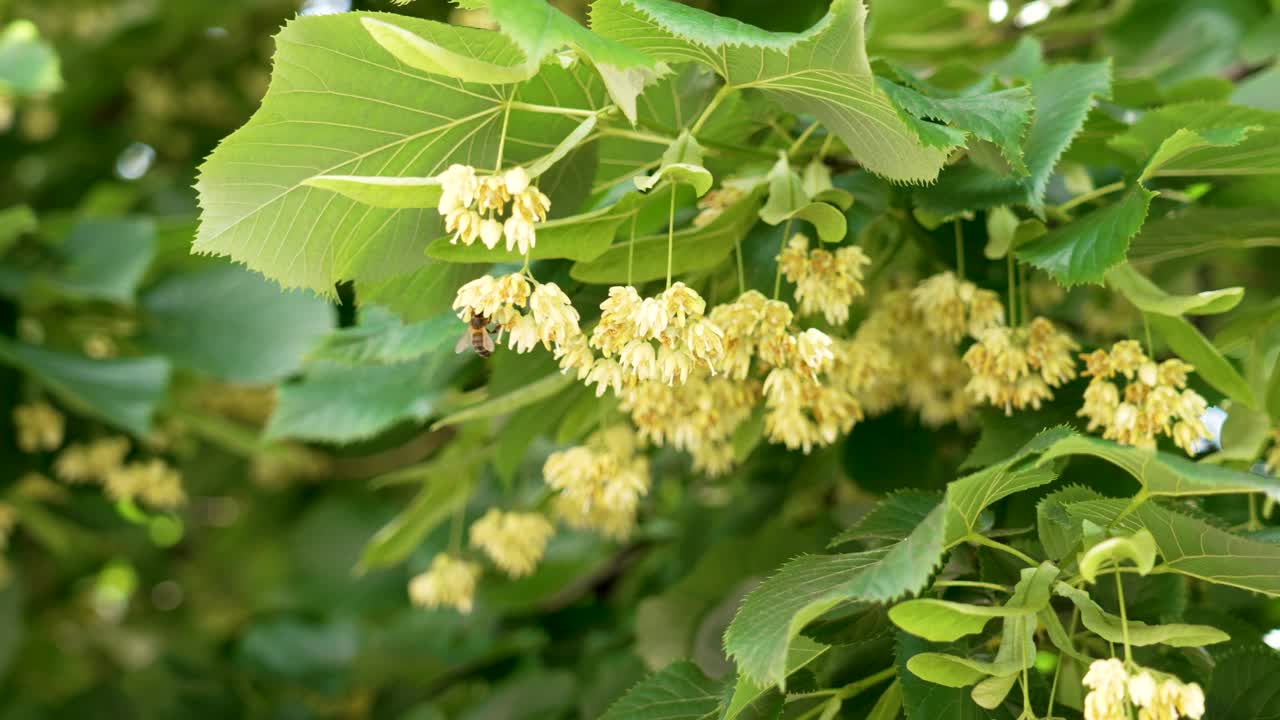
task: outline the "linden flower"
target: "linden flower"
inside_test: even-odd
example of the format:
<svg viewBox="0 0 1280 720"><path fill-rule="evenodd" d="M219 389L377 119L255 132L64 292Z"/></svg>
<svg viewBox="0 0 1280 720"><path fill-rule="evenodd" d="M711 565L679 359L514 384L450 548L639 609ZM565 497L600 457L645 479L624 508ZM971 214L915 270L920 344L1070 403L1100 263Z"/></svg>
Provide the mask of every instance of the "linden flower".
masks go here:
<svg viewBox="0 0 1280 720"><path fill-rule="evenodd" d="M997 294L991 291L977 288L973 283L960 280L950 271L932 276L921 282L911 293L913 305L929 332L952 343L958 342L966 333L976 336L986 329L1004 323L1004 313Z"/></svg>
<svg viewBox="0 0 1280 720"><path fill-rule="evenodd" d="M452 164L436 178L440 183L442 191L437 208L439 213L446 216L456 210L468 208L475 202L479 189L479 184L474 168L459 164Z"/></svg>
<svg viewBox="0 0 1280 720"><path fill-rule="evenodd" d="M12 415L17 435L16 440L17 446L24 452L31 453L55 450L62 444L64 438L65 420L61 413L48 403L42 401L15 406Z"/></svg>
<svg viewBox="0 0 1280 720"><path fill-rule="evenodd" d="M93 481L103 482L109 474L120 468L130 449L130 442L127 437L118 436L95 440L86 445L80 444L73 444L64 449L54 461L53 471L59 479L69 483L79 483Z"/></svg>
<svg viewBox="0 0 1280 720"><path fill-rule="evenodd" d="M571 337L581 334L579 323L580 317L568 296L554 283L544 283L538 285L533 291L529 299L529 306L538 330L539 338L548 350L554 344L563 344Z"/></svg>
<svg viewBox="0 0 1280 720"><path fill-rule="evenodd" d="M118 501L132 501L139 500L152 507L162 509L174 509L186 503L186 496L182 487L180 474L161 459L152 459L147 461L130 463L108 473L104 481L104 488L108 496Z"/></svg>
<svg viewBox="0 0 1280 720"><path fill-rule="evenodd" d="M1123 662L1115 658L1094 661L1082 681L1083 686L1093 689L1085 698L1084 713L1086 720L1128 720L1128 707L1126 701L1126 693L1128 677Z"/></svg>
<svg viewBox="0 0 1280 720"><path fill-rule="evenodd" d="M554 527L540 513L506 513L491 508L486 514L472 524L469 531L471 544L483 550L496 565L513 578L531 574L543 555L548 541L554 533Z"/></svg>
<svg viewBox="0 0 1280 720"><path fill-rule="evenodd" d="M647 458L636 454L636 440L632 431L623 427L614 427L599 431L589 437L584 445L553 453L548 458L543 467L544 479L550 487L558 491L563 501L577 504L580 509L579 518L590 518L595 511L609 513L634 513L641 497L648 493L650 481Z"/></svg>
<svg viewBox="0 0 1280 720"><path fill-rule="evenodd" d="M527 279L518 272L497 278L485 275L465 284L458 290L452 308L458 311L459 318L464 322L469 322L473 316L481 316L505 329L512 325L520 314L519 309L524 307L530 296L531 291Z"/></svg>
<svg viewBox="0 0 1280 720"><path fill-rule="evenodd" d="M437 176L442 192L436 209L445 219L446 231L454 234L450 242L471 245L478 239L492 250L505 235L507 252L518 249L520 254L527 255L536 244L536 224L545 221L550 207L550 199L533 185L524 168L514 168L501 175L478 177L473 167L454 164ZM499 219L503 214L510 212L504 221Z"/></svg>
<svg viewBox="0 0 1280 720"><path fill-rule="evenodd" d="M1053 397L1052 389L1075 377L1075 367L1071 352L1079 347L1067 334L1059 332L1047 319L1037 318L1026 328L993 327L980 333L977 342L968 349L962 358L974 375L966 385L966 391L976 400L1004 408L1006 415L1011 415L1014 409L1040 408L1042 402Z"/></svg>
<svg viewBox="0 0 1280 720"><path fill-rule="evenodd" d="M832 253L824 249L809 250L809 240L804 234L797 234L789 240L788 247L776 258L788 281L796 285L795 296L799 303L799 315L807 316L821 313L829 324L842 325L849 320L849 308L855 298L866 294L862 284L863 270L871 262L858 246L844 246Z"/></svg>
<svg viewBox="0 0 1280 720"><path fill-rule="evenodd" d="M693 373L683 386L674 387L661 382L643 382L625 392L620 408L629 414L641 438L656 446L672 446L692 455L694 469L715 476L725 472L733 466L732 434L750 415L759 398L759 382L747 379L730 379L722 375L713 377L704 372Z"/></svg>
<svg viewBox="0 0 1280 720"><path fill-rule="evenodd" d="M1208 404L1197 392L1186 388L1187 376L1195 368L1179 359L1171 359L1158 364L1148 358L1135 340L1115 342L1110 351L1099 349L1082 357L1086 365L1085 375L1092 377L1084 393L1084 402L1077 415L1088 419L1088 431L1102 429L1104 438L1132 446L1155 449L1157 435L1166 435L1188 454L1194 454L1197 443L1212 437L1201 419ZM1123 389L1114 381L1125 378Z"/></svg>
<svg viewBox="0 0 1280 720"><path fill-rule="evenodd" d="M659 378L670 384L684 384L693 370L700 367L714 373L722 361L725 351L723 331L712 321L704 317L705 302L696 292L679 281L658 296L642 299L632 286L615 286L610 289L609 296L601 305L601 317L591 335L590 345L609 358L617 355L621 367L631 375L626 384Z"/></svg>
<svg viewBox="0 0 1280 720"><path fill-rule="evenodd" d="M482 571L479 565L442 553L436 555L427 571L412 578L409 584L409 594L414 605L427 608L452 607L464 614L469 614L473 608L476 583Z"/></svg>
<svg viewBox="0 0 1280 720"><path fill-rule="evenodd" d="M553 502L553 511L557 518L573 529L593 531L613 540L622 541L629 537L636 524L636 510L611 509L600 506L586 508L566 496L558 496Z"/></svg>

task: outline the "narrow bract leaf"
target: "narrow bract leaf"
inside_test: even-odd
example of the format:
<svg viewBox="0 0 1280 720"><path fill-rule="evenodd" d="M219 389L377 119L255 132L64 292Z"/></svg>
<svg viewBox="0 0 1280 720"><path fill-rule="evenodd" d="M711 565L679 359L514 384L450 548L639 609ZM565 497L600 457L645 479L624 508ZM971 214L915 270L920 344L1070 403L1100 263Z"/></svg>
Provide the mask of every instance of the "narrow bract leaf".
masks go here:
<svg viewBox="0 0 1280 720"><path fill-rule="evenodd" d="M1280 246L1280 216L1273 210L1262 208L1223 208L1195 205L1168 216L1148 221L1139 234L1131 243L1128 256L1131 261L1157 262L1229 250Z"/></svg>
<svg viewBox="0 0 1280 720"><path fill-rule="evenodd" d="M1079 573L1087 582L1096 583L1099 570L1113 569L1120 567L1122 559L1134 562L1139 575L1148 575L1155 565L1157 551L1154 540L1149 531L1144 529L1127 537L1112 537L1095 544L1080 557L1078 564Z"/></svg>
<svg viewBox="0 0 1280 720"><path fill-rule="evenodd" d="M357 568L360 572L394 565L410 555L428 534L464 506L472 490L474 477L456 464L448 464L448 474L440 472L441 460L434 460L416 467L406 468L396 474L402 478L415 476L424 486L407 507L389 523L378 531L364 547Z"/></svg>
<svg viewBox="0 0 1280 720"><path fill-rule="evenodd" d="M1126 262L1111 269L1106 276L1107 285L1119 292L1142 311L1170 316L1219 314L1231 310L1244 298L1244 287L1233 287L1183 296L1168 294Z"/></svg>
<svg viewBox="0 0 1280 720"><path fill-rule="evenodd" d="M1160 335L1174 353L1194 366L1197 374L1209 384L1230 398L1252 408L1259 407L1251 387L1235 368L1209 340L1194 326L1183 318L1147 313L1146 317L1154 332Z"/></svg>
<svg viewBox="0 0 1280 720"><path fill-rule="evenodd" d="M1198 647L1230 640L1230 636L1218 629L1210 626L1182 624L1151 625L1132 619L1128 621L1127 636L1121 618L1104 611L1085 591L1059 582L1055 588L1055 593L1070 600L1080 612L1080 618L1085 627L1107 641L1115 643L1127 642L1133 646L1144 646L1160 644L1176 647Z"/></svg>
<svg viewBox="0 0 1280 720"><path fill-rule="evenodd" d="M436 208L442 192L439 180L434 177L395 177L332 175L320 175L303 180L304 185L338 193L366 205L378 208L407 209Z"/></svg>
<svg viewBox="0 0 1280 720"><path fill-rule="evenodd" d="M401 27L372 17L364 17L361 22L365 29L380 45L407 66L424 72L443 75L474 83L508 84L526 80L536 73L537 63L523 63L512 66L498 64L455 52Z"/></svg>

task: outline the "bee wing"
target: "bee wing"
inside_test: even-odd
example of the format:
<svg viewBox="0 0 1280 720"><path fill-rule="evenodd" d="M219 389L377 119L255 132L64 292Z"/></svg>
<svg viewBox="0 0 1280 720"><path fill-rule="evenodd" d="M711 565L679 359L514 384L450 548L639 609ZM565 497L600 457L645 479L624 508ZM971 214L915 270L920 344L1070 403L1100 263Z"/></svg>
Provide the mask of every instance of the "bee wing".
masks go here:
<svg viewBox="0 0 1280 720"><path fill-rule="evenodd" d="M487 353L491 353L495 350L495 344L493 338L488 332L483 332L482 335L483 339L482 344Z"/></svg>
<svg viewBox="0 0 1280 720"><path fill-rule="evenodd" d="M455 353L460 354L465 352L471 348L470 332L465 330L455 345Z"/></svg>

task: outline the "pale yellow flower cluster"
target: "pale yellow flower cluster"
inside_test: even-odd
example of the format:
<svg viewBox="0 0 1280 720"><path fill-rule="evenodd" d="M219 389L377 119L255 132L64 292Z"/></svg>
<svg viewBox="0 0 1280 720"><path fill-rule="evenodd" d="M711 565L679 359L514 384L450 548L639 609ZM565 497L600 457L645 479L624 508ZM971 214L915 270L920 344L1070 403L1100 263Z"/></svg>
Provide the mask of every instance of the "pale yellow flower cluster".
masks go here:
<svg viewBox="0 0 1280 720"><path fill-rule="evenodd" d="M694 373L684 386L672 386L656 381L640 383L625 393L620 408L629 414L642 439L656 446L670 445L691 455L694 469L712 476L722 475L734 466L732 435L739 425L749 417L760 396L760 383L753 379Z"/></svg>
<svg viewBox="0 0 1280 720"><path fill-rule="evenodd" d="M1195 368L1181 360L1171 359L1158 364L1148 358L1137 341L1125 340L1114 344L1109 352L1102 348L1082 357L1087 365L1083 374L1092 378L1084 393L1084 403L1077 415L1089 419L1088 430L1103 429L1103 437L1123 444L1152 449L1156 448L1156 436L1161 434L1171 437L1177 445L1189 454L1194 454L1197 441L1212 437L1201 419L1207 407L1205 399L1194 391L1186 388L1187 376ZM1125 379L1123 390L1112 380Z"/></svg>
<svg viewBox="0 0 1280 720"><path fill-rule="evenodd" d="M799 304L798 313L802 318L820 313L831 325L844 325L849 320L849 306L866 292L862 284L863 272L870 261L860 247L851 245L840 247L834 253L821 248L809 250L809 238L802 234L796 234L790 240L787 247L775 258L788 281L796 285L795 296Z"/></svg>
<svg viewBox="0 0 1280 720"><path fill-rule="evenodd" d="M16 440L18 448L24 452L31 453L56 450L64 441L65 420L62 414L49 403L41 401L15 406L12 415L16 431Z"/></svg>
<svg viewBox="0 0 1280 720"><path fill-rule="evenodd" d="M437 210L445 219L446 231L453 233L452 243L471 245L478 239L491 250L505 237L507 251L517 250L523 255L536 245L536 223L545 221L550 207L550 199L534 186L525 170L519 166L501 174L478 176L474 167L454 163L438 176L442 191ZM504 222L500 218L509 212Z"/></svg>
<svg viewBox="0 0 1280 720"><path fill-rule="evenodd" d="M979 288L971 282L959 280L954 273L948 271L930 277L919 283L911 292L913 305L925 327L930 333L955 344L966 334L977 337L986 329L1004 324L1004 310L999 297L995 292Z"/></svg>
<svg viewBox="0 0 1280 720"><path fill-rule="evenodd" d="M1137 710L1137 720L1177 720L1184 717L1199 720L1205 712L1205 700L1203 691L1197 683L1183 683L1174 677L1157 673L1141 667L1130 673L1123 662L1115 658L1092 662L1082 682L1091 691L1085 696L1084 711L1085 720L1127 720L1131 719L1130 705Z"/></svg>
<svg viewBox="0 0 1280 720"><path fill-rule="evenodd" d="M132 501L139 500L154 508L163 509L174 509L184 504L187 500L181 481L181 475L164 461L156 457L147 461L133 462L107 473L104 482L104 488L108 496L116 500Z"/></svg>
<svg viewBox="0 0 1280 720"><path fill-rule="evenodd" d="M646 457L638 453L638 438L630 428L618 426L597 431L584 444L551 454L544 465L543 471L545 482L559 493L554 504L557 514L570 527L595 530L615 539L625 539L634 527L639 501L650 489L649 465Z"/></svg>
<svg viewBox="0 0 1280 720"><path fill-rule="evenodd" d="M917 308L910 291L900 288L882 294L856 334L867 348L882 348L889 358L857 395L868 413L877 414L902 404L916 411L927 426L935 427L954 422L968 422L975 403L964 389L972 375L963 360L955 342L932 332Z"/></svg>
<svg viewBox="0 0 1280 720"><path fill-rule="evenodd" d="M839 362L835 342L819 330L811 328L789 337L788 351L767 375L763 387L766 408L765 429L771 441L783 443L788 449L800 449L809 454L814 446L827 446L851 430L855 423L863 419L863 412L851 389L833 381L835 377L846 373L842 366L852 362L845 355L852 349L841 344Z"/></svg>
<svg viewBox="0 0 1280 720"><path fill-rule="evenodd" d="M603 357L595 359L585 378L588 384L596 384L598 396L608 387L618 394L637 383L657 380L669 385L686 384L691 373L699 368L715 375L725 352L722 330L705 315L706 303L697 292L679 281L657 296L643 299L633 286L613 286L601 307L601 316L591 335L589 346L600 351Z"/></svg>
<svg viewBox="0 0 1280 720"><path fill-rule="evenodd" d="M469 614L473 608L476 583L481 574L480 565L441 552L435 556L429 569L411 579L409 586L410 599L416 606L428 608L451 607L465 614Z"/></svg>
<svg viewBox="0 0 1280 720"><path fill-rule="evenodd" d="M705 194L697 203L699 213L693 220L693 226L702 227L712 222L722 214L725 209L737 203L745 197L746 193L743 189L728 185L724 185Z"/></svg>
<svg viewBox="0 0 1280 720"><path fill-rule="evenodd" d="M1058 330L1049 320L1038 316L1027 326L1015 328L1001 326L989 328L981 332L976 343L967 350L963 358L973 374L965 389L975 400L1004 408L1006 415L1011 415L1014 409L1022 410L1028 407L1039 409L1042 402L1053 398L1052 388L1058 387L1076 376L1074 353L1080 346L1067 334Z"/></svg>
<svg viewBox="0 0 1280 720"><path fill-rule="evenodd" d="M462 321L470 322L473 317L480 317L499 328L499 342L503 333L509 333L511 349L519 353L528 352L540 342L544 348L554 351L564 370L578 369L580 379L590 367L592 358L579 324L579 315L566 294L554 283L536 283L532 289L528 278L518 272L499 277L482 276L459 288L453 306Z"/></svg>
<svg viewBox="0 0 1280 720"><path fill-rule="evenodd" d="M114 436L95 440L86 444L75 443L65 448L54 461L53 469L56 477L68 483L105 482L107 477L121 468L130 450L130 440L123 436Z"/></svg>
<svg viewBox="0 0 1280 720"><path fill-rule="evenodd" d="M555 531L551 523L540 513L503 512L496 509L491 509L471 525L469 533L471 545L480 548L500 568L512 577L521 577L531 574L543 556L548 541Z"/></svg>

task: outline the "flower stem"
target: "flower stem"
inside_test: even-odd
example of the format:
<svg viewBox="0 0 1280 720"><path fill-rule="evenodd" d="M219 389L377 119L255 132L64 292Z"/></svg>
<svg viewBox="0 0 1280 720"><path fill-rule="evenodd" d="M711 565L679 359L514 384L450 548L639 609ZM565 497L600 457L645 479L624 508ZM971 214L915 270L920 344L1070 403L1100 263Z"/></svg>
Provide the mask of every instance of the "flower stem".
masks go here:
<svg viewBox="0 0 1280 720"><path fill-rule="evenodd" d="M634 250L636 235L636 225L639 214L633 214L631 219L630 228L628 249L627 272L627 285L632 286Z"/></svg>
<svg viewBox="0 0 1280 720"><path fill-rule="evenodd" d="M669 289L671 285L672 277L672 263L674 236L674 216L676 196L676 185L670 185L671 197L669 211L668 236L667 259L666 286Z"/></svg>
<svg viewBox="0 0 1280 720"><path fill-rule="evenodd" d="M508 99L504 112L499 144L497 151L497 157L495 165L495 173L501 171L504 157L504 152L508 126L512 105L512 101Z"/></svg>
<svg viewBox="0 0 1280 720"><path fill-rule="evenodd" d="M820 123L814 122L809 125L795 140L787 150L787 156L794 155L817 128Z"/></svg>
<svg viewBox="0 0 1280 720"><path fill-rule="evenodd" d="M458 508L454 511L451 523L449 550L450 555L456 555L460 553L462 547L463 525L465 510L465 504L460 504Z"/></svg>
<svg viewBox="0 0 1280 720"><path fill-rule="evenodd" d="M1094 200L1118 190L1124 189L1127 185L1123 182L1114 182L1077 196L1056 207L1057 211L1064 212L1080 205Z"/></svg>
<svg viewBox="0 0 1280 720"><path fill-rule="evenodd" d="M745 283L744 262L741 243L741 237L735 239L738 286L740 297L745 291Z"/></svg>
<svg viewBox="0 0 1280 720"><path fill-rule="evenodd" d="M780 256L776 261L777 265L773 295L774 301L779 298L780 292L782 272ZM790 233L792 224L792 220L789 218L784 226L779 248L779 257L785 249Z"/></svg>
<svg viewBox="0 0 1280 720"><path fill-rule="evenodd" d="M1009 319L1009 323L1010 327L1018 327L1018 322L1017 316L1018 308L1016 300L1017 296L1017 287L1015 267L1015 261L1011 252L1007 257L1007 268L1008 282L1007 295Z"/></svg>
<svg viewBox="0 0 1280 720"><path fill-rule="evenodd" d="M932 587L937 588L961 587L966 588L985 589L1007 593L1012 592L1009 588L1003 585L992 583L976 581L968 581L954 580L952 581L938 581L934 583Z"/></svg>
<svg viewBox="0 0 1280 720"><path fill-rule="evenodd" d="M1131 650L1129 636L1129 630L1127 620L1127 613L1125 603L1121 573L1117 572L1114 575L1116 584L1117 596L1117 602L1119 606L1122 628L1122 635L1126 665L1132 665Z"/></svg>
<svg viewBox="0 0 1280 720"><path fill-rule="evenodd" d="M962 282L966 279L964 255L963 233L960 219L955 219L953 223L955 240L956 252L957 274Z"/></svg>

